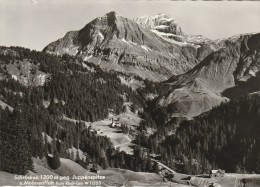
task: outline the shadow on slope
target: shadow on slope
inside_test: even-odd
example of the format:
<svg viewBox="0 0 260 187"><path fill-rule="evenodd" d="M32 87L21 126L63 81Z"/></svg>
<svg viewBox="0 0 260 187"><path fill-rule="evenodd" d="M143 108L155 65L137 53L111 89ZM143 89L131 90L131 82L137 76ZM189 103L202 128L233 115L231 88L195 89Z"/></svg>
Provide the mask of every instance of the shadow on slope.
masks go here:
<svg viewBox="0 0 260 187"><path fill-rule="evenodd" d="M232 99L240 97L242 95L246 95L246 94L260 91L260 72L258 72L255 77L250 78L248 81L244 82L239 82L238 81L237 86L230 88L226 89L222 94L224 96Z"/></svg>

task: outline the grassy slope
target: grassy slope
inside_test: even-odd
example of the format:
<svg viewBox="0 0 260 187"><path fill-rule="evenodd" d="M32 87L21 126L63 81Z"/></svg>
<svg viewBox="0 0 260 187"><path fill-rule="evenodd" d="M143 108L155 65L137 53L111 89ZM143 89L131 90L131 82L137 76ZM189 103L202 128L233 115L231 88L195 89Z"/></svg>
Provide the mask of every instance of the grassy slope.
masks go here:
<svg viewBox="0 0 260 187"><path fill-rule="evenodd" d="M28 171L27 175L48 175L71 176L75 175L78 176L89 176L96 175L105 176L106 180L101 180L104 186L109 185L122 185L126 182L128 184L141 182L143 184L148 185L161 184L163 181L161 177L155 173L151 173L135 172L123 169L111 168L106 170L102 170L98 174L90 172L82 167L78 164L71 160L60 158L61 166L56 170L51 170L46 164L46 160L33 159L35 172ZM19 185L19 181L14 181L14 175L6 172L0 171L0 186L9 185ZM43 180L37 180L40 181L45 181Z"/></svg>
<svg viewBox="0 0 260 187"><path fill-rule="evenodd" d="M98 175L104 176L107 178L101 183L105 186L110 185L123 185L127 184L129 186L151 186L157 186L188 187L184 184L178 184L174 182L164 182L160 176L154 173L135 172L128 170L115 168L111 168L106 170L102 170ZM83 175L97 175L94 173L92 173L82 167L73 161L66 159L61 158L61 167L56 170L52 170L48 169L48 166L45 166L44 160L34 159L34 163L35 173L30 172L26 175L58 175L62 176ZM238 187L243 186L243 178L246 182L246 187L255 187L260 186L260 175L233 174L227 174L223 177L215 178L204 178L196 177L193 183L198 183L197 186L199 186L207 181L211 182L215 182L219 184L223 187ZM9 185L19 185L19 181L14 180L14 175L6 172L0 171L0 186ZM176 173L174 176L174 181L178 182L177 181L187 177L188 175ZM43 181L42 179L37 181Z"/></svg>

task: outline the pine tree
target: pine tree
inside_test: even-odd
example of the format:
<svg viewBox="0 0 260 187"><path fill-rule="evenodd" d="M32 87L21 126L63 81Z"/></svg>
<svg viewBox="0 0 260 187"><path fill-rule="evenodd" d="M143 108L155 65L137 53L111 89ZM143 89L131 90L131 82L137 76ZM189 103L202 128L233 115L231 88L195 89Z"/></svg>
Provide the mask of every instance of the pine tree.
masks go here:
<svg viewBox="0 0 260 187"><path fill-rule="evenodd" d="M13 114L12 115L13 122L10 124L5 128L5 132L1 156L1 169L4 171L10 172L11 173L25 175L28 170L34 171L31 152L28 141L27 132L24 124L23 123L23 119L19 111L14 110Z"/></svg>
<svg viewBox="0 0 260 187"><path fill-rule="evenodd" d="M260 151L259 151L256 157L256 167L255 172L258 174L260 174Z"/></svg>
<svg viewBox="0 0 260 187"><path fill-rule="evenodd" d="M90 157L86 156L85 161L85 165L88 166L90 162L89 158Z"/></svg>
<svg viewBox="0 0 260 187"><path fill-rule="evenodd" d="M75 160L75 158L74 153L73 148L70 153L70 158L71 160Z"/></svg>
<svg viewBox="0 0 260 187"><path fill-rule="evenodd" d="M155 162L154 161L153 169L152 169L154 173L159 173L159 167L157 163Z"/></svg>
<svg viewBox="0 0 260 187"><path fill-rule="evenodd" d="M80 160L79 151L77 148L76 157L75 161L76 161L78 164Z"/></svg>
<svg viewBox="0 0 260 187"><path fill-rule="evenodd" d="M48 161L49 165L52 169L58 169L60 166L61 165L59 156L57 151L56 148L53 152L53 157L47 156Z"/></svg>

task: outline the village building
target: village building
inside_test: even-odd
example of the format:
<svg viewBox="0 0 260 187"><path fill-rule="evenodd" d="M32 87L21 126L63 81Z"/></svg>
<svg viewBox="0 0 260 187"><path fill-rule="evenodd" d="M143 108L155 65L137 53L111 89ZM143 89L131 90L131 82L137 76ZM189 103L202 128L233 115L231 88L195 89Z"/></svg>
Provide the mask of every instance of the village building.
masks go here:
<svg viewBox="0 0 260 187"><path fill-rule="evenodd" d="M213 177L223 177L225 174L225 170L217 169L219 170L211 170L210 172L210 176Z"/></svg>

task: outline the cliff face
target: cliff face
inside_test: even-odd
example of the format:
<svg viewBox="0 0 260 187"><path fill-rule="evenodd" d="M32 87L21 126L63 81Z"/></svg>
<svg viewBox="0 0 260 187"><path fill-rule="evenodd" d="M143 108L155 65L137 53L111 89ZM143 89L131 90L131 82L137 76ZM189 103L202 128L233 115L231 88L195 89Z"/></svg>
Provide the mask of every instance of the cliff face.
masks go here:
<svg viewBox="0 0 260 187"><path fill-rule="evenodd" d="M157 14L159 15L151 16L143 16L138 18L134 18L133 20L143 26L149 29L160 32L165 33L182 36L184 34L181 28L174 19L165 14Z"/></svg>
<svg viewBox="0 0 260 187"><path fill-rule="evenodd" d="M62 38L46 46L43 51L57 55L68 54L80 57L85 60L99 65L103 68L110 70L110 69L145 78L155 81L161 81L166 80L172 75L178 75L186 72L194 67L201 60L213 51L217 50L219 46L204 38L199 40L199 36L186 36L173 19L163 16L157 16L156 21L152 20L144 23L141 18L132 20L122 17L114 12L110 12L102 17L96 18L79 31L73 31L69 32Z"/></svg>
<svg viewBox="0 0 260 187"><path fill-rule="evenodd" d="M229 99L223 96L223 94L227 89L234 88L238 86L242 82L245 84L259 76L260 64L260 34L251 34L247 35L242 35L229 38L225 40L219 41L223 47L221 50L214 52L206 57L201 63L188 72L182 75L170 78L166 83L172 85L167 95L161 97L158 101L158 107L167 107L176 108L176 112L171 113L175 116L182 116L193 117L210 110L214 106L218 105L222 102Z"/></svg>

